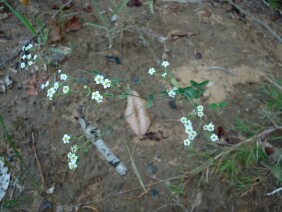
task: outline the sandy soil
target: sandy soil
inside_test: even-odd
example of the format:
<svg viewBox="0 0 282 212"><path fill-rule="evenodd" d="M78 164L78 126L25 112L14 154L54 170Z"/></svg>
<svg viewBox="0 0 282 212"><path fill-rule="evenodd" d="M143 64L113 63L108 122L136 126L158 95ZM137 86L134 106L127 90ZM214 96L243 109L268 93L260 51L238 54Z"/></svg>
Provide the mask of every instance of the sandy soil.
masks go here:
<svg viewBox="0 0 282 212"><path fill-rule="evenodd" d="M93 81L91 71L96 70L109 77L115 77L126 80L124 86L128 85L146 98L150 93L159 93L163 88L162 79L148 75L148 68L157 67L157 60L167 59L170 63L170 68L181 86L187 86L191 80L200 81L209 80L208 89L208 96L200 101L205 107L210 103L226 101L229 105L218 113L207 110L207 114L215 124L230 127L236 116L247 119L256 118L262 102L256 95L256 87L262 81L259 72L270 72L281 78L282 54L282 47L268 31L249 18L235 12L229 4L204 2L199 4L181 4L174 2L157 1L155 18L146 4L140 7L127 7L128 13L144 37L146 42L142 40L125 12L120 13L116 25L117 33L110 48L105 32L91 26L84 24L79 31L66 33L61 41L55 42L49 41L44 47L68 46L73 50L56 66L48 65L46 70L40 66L37 75L39 80L37 96L27 95L25 82L32 73L20 70L17 57L1 66L1 76L8 74L16 81L12 87L0 95L1 101L0 111L16 146L38 181L42 183L42 174L45 180L44 189L39 192L31 186L31 179L22 164L5 141L5 137L1 135L1 156L8 159L15 168L11 172L14 179L19 179L18 183L11 185L6 198L16 200L12 209L2 209L9 211L98 211L132 211L189 211L193 209L197 211L282 211L281 196L265 197L266 193L273 190L274 182L259 185L241 198L241 193L229 188L229 183L210 174L209 182L198 186L200 175L185 179L185 192L180 197L167 188L169 183L175 183L176 177L198 165L197 160L188 158L187 152L182 144L185 134L179 118L191 111L192 107L184 102L176 102L177 107L172 109L167 98L157 102L148 110L152 123L149 131L157 134L160 140L140 140L132 131L123 118L127 101L116 98L106 101L99 105L82 93L75 93L70 96L61 96L52 101L48 100L45 91L40 90L40 83L46 79L53 80L54 75L59 68L65 73L82 79L89 87ZM77 171L71 172L67 166L67 156L70 146L62 144L62 138L65 133L80 137L83 132L74 117L78 106L84 106L86 119L98 128L103 129L118 120L122 120L113 129L111 134L102 138L130 169L125 177L119 176L109 164L103 160L94 148L82 156ZM0 44L0 64L14 54L27 41L32 37L26 28L7 10L0 12L0 31L3 35ZM18 3L11 3L14 7L34 23L36 19L49 20L54 11L51 10L53 1L31 1L30 6L25 7ZM274 15L264 4L239 2L245 8L269 24L278 34L282 34L281 24L282 18ZM76 0L71 8L63 11L63 15L76 13L82 23L93 22L98 23L97 13L82 13L86 1ZM157 41L156 36L168 37L175 31L195 33L191 36L186 36L167 40L165 45ZM135 173L126 145L133 155L133 160L148 190L144 192ZM114 6L107 1L97 1L108 18ZM121 64L110 62L104 59L109 55L120 57ZM70 84L73 89L83 88L84 83ZM205 141L197 138L198 145L205 145ZM55 188L51 195L46 192L49 187ZM150 162L157 168L152 174ZM40 172L37 161L41 164L42 173ZM34 150L35 145L38 161Z"/></svg>

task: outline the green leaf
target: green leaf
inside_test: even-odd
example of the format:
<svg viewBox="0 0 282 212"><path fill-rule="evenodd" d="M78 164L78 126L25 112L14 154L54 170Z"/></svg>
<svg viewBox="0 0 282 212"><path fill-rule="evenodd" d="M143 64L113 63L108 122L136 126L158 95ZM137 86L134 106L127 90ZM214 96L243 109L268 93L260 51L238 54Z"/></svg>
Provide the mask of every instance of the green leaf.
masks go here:
<svg viewBox="0 0 282 212"><path fill-rule="evenodd" d="M150 108L153 104L154 100L154 94L150 93L149 95L149 99L146 104L146 108Z"/></svg>
<svg viewBox="0 0 282 212"><path fill-rule="evenodd" d="M190 80L191 85L195 87L199 86L198 85L198 83L192 80Z"/></svg>
<svg viewBox="0 0 282 212"><path fill-rule="evenodd" d="M176 86L177 88L178 86L178 84L175 78L171 78L170 83L171 81L172 85Z"/></svg>
<svg viewBox="0 0 282 212"><path fill-rule="evenodd" d="M223 101L219 103L219 106L220 108L225 107L227 106L227 102L225 101Z"/></svg>
<svg viewBox="0 0 282 212"><path fill-rule="evenodd" d="M218 108L218 104L214 103L212 103L207 106L211 109L215 109L214 110Z"/></svg>
<svg viewBox="0 0 282 212"><path fill-rule="evenodd" d="M207 85L209 82L207 79L206 81L204 81L198 84L199 87L203 87Z"/></svg>
<svg viewBox="0 0 282 212"><path fill-rule="evenodd" d="M120 100L127 98L128 94L126 93L121 93L123 94L119 95L119 99L122 99Z"/></svg>

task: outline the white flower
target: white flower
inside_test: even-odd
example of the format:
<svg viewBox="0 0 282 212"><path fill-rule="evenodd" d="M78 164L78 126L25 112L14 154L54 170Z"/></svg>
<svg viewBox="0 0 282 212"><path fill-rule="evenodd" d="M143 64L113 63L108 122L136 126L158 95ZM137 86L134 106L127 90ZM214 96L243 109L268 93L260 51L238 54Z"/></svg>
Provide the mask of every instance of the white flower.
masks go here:
<svg viewBox="0 0 282 212"><path fill-rule="evenodd" d="M204 115L203 112L198 112L198 116L201 117Z"/></svg>
<svg viewBox="0 0 282 212"><path fill-rule="evenodd" d="M25 51L25 46L23 46L22 49L22 51Z"/></svg>
<svg viewBox="0 0 282 212"><path fill-rule="evenodd" d="M208 125L204 125L203 128L204 130L208 130Z"/></svg>
<svg viewBox="0 0 282 212"><path fill-rule="evenodd" d="M162 76L164 79L166 77L167 73L163 73Z"/></svg>
<svg viewBox="0 0 282 212"><path fill-rule="evenodd" d="M105 79L103 83L103 85L105 89L110 87L111 85L111 80L107 79Z"/></svg>
<svg viewBox="0 0 282 212"><path fill-rule="evenodd" d="M38 56L36 55L34 55L33 60L36 60Z"/></svg>
<svg viewBox="0 0 282 212"><path fill-rule="evenodd" d="M211 122L208 126L207 124L207 130L211 132L214 130L214 126Z"/></svg>
<svg viewBox="0 0 282 212"><path fill-rule="evenodd" d="M46 81L44 87L48 87L49 85L49 81Z"/></svg>
<svg viewBox="0 0 282 212"><path fill-rule="evenodd" d="M56 91L59 87L59 83L57 82L55 82L53 86L55 90L56 88Z"/></svg>
<svg viewBox="0 0 282 212"><path fill-rule="evenodd" d="M186 117L182 117L180 120L182 124L183 123L184 124L187 120L187 118Z"/></svg>
<svg viewBox="0 0 282 212"><path fill-rule="evenodd" d="M101 103L103 99L103 96L99 95L101 96L97 97L96 101L99 103Z"/></svg>
<svg viewBox="0 0 282 212"><path fill-rule="evenodd" d="M64 136L62 140L64 144L69 143L69 142L71 138L72 137L67 134L64 134Z"/></svg>
<svg viewBox="0 0 282 212"><path fill-rule="evenodd" d="M191 126L192 128L192 122L191 121L187 119L185 123L184 124L185 127Z"/></svg>
<svg viewBox="0 0 282 212"><path fill-rule="evenodd" d="M63 89L63 93L67 94L69 91L69 86L64 86Z"/></svg>
<svg viewBox="0 0 282 212"><path fill-rule="evenodd" d="M73 169L77 168L77 164L75 163L69 162L69 165L68 163L70 170L75 170Z"/></svg>
<svg viewBox="0 0 282 212"><path fill-rule="evenodd" d="M97 84L103 84L104 78L102 75L97 75L95 78L96 85Z"/></svg>
<svg viewBox="0 0 282 212"><path fill-rule="evenodd" d="M45 89L45 85L44 82L41 86L41 89L44 90Z"/></svg>
<svg viewBox="0 0 282 212"><path fill-rule="evenodd" d="M199 112L203 112L204 107L201 105L200 104L197 108L198 113Z"/></svg>
<svg viewBox="0 0 282 212"><path fill-rule="evenodd" d="M92 93L92 97L91 98L96 100L100 95L99 91L96 91Z"/></svg>
<svg viewBox="0 0 282 212"><path fill-rule="evenodd" d="M61 73L61 69L60 69L56 72Z"/></svg>
<svg viewBox="0 0 282 212"><path fill-rule="evenodd" d="M61 74L60 77L60 79L65 81L67 78L68 77L67 74Z"/></svg>
<svg viewBox="0 0 282 212"><path fill-rule="evenodd" d="M26 55L24 54L22 57L22 59L26 59Z"/></svg>
<svg viewBox="0 0 282 212"><path fill-rule="evenodd" d="M49 88L51 89L48 89L47 94L47 98L48 96L51 101L53 98L53 96L56 92L57 91L53 88ZM46 87L46 86L45 85L45 87Z"/></svg>
<svg viewBox="0 0 282 212"><path fill-rule="evenodd" d="M34 63L31 61L29 61L28 64L30 66Z"/></svg>
<svg viewBox="0 0 282 212"><path fill-rule="evenodd" d="M20 65L22 69L26 67L25 63L23 61Z"/></svg>
<svg viewBox="0 0 282 212"><path fill-rule="evenodd" d="M28 54L27 57L27 59L31 59L32 55L30 54Z"/></svg>
<svg viewBox="0 0 282 212"><path fill-rule="evenodd" d="M210 138L213 142L217 141L218 140L218 136L216 134L212 134Z"/></svg>
<svg viewBox="0 0 282 212"><path fill-rule="evenodd" d="M67 155L68 158L70 159L72 157L73 153L71 152L70 151Z"/></svg>
<svg viewBox="0 0 282 212"><path fill-rule="evenodd" d="M168 91L168 93L169 97L174 98L176 94L174 90L172 90Z"/></svg>
<svg viewBox="0 0 282 212"><path fill-rule="evenodd" d="M188 139L186 139L185 141L184 139L184 144L185 146L189 146L191 143L192 142Z"/></svg>
<svg viewBox="0 0 282 212"><path fill-rule="evenodd" d="M188 135L192 134L190 133L193 132L193 127L191 126L185 126L185 131Z"/></svg>
<svg viewBox="0 0 282 212"><path fill-rule="evenodd" d="M69 158L71 162L75 164L78 158L75 154L71 154L73 155Z"/></svg>
<svg viewBox="0 0 282 212"><path fill-rule="evenodd" d="M161 65L165 68L169 66L169 62L167 61L163 61Z"/></svg>
<svg viewBox="0 0 282 212"><path fill-rule="evenodd" d="M197 136L197 132L195 131L191 131L189 135L189 138L192 140Z"/></svg>
<svg viewBox="0 0 282 212"><path fill-rule="evenodd" d="M34 45L30 44L29 45L25 47L25 49L26 51L32 48L33 46Z"/></svg>
<svg viewBox="0 0 282 212"><path fill-rule="evenodd" d="M153 68L150 68L148 71L149 74L152 75L157 71Z"/></svg>

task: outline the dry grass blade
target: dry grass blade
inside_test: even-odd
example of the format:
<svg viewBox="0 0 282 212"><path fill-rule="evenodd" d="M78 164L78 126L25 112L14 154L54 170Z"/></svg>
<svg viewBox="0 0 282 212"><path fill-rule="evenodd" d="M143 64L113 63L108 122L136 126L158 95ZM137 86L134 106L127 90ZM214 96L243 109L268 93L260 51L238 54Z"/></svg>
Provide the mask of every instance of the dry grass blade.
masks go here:
<svg viewBox="0 0 282 212"><path fill-rule="evenodd" d="M129 154L133 170L139 181L144 191L145 193L146 191L146 189L140 174L137 167L136 168L136 164L135 164L133 156L135 148L137 143L136 143L133 148L132 153L131 153L127 144L126 143L127 150Z"/></svg>

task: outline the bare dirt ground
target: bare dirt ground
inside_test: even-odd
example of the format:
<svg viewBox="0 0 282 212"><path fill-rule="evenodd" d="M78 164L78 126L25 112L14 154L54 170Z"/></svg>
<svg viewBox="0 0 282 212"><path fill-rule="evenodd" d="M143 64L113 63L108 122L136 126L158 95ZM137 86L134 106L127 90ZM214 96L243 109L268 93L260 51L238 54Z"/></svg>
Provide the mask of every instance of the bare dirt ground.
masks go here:
<svg viewBox="0 0 282 212"><path fill-rule="evenodd" d="M115 126L111 134L102 138L130 169L125 177L120 176L100 156L94 148L81 158L77 170L73 172L68 169L66 156L70 147L62 143L62 137L66 133L76 136L84 135L74 116L77 106L84 105L87 120L102 129L123 117L127 100L112 99L106 101L100 106L84 94L74 94L70 96L60 96L51 102L37 84L38 96L27 95L25 81L31 74L20 70L17 57L4 64L4 62L32 37L29 32L11 12L4 10L0 12L0 65L1 76L8 74L16 81L12 87L0 95L0 111L9 132L12 138L31 171L42 184L42 174L45 181L44 190L39 192L31 186L30 177L5 140L5 136L1 136L1 156L9 160L14 167L10 172L19 179L18 186L10 186L6 199L16 200L12 208L1 208L5 211L173 211L269 211L282 211L281 195L266 197L266 193L275 187L272 177L267 182L256 186L242 197L240 192L230 189L229 182L210 174L208 182L199 185L200 174L185 180L185 193L179 197L166 187L169 182L173 183L177 176L195 167L198 161L187 158L187 152L182 144L186 134L178 119L192 110L185 102L176 102L177 107L173 110L168 100L156 101L149 111L152 123L149 131L157 134L160 140L138 140L124 119ZM215 124L230 127L236 117L256 121L262 101L256 96L256 86L262 81L259 72L270 72L281 80L282 47L272 34L256 22L236 11L225 1L204 1L198 4L183 4L171 1L157 1L154 18L146 4L140 7L128 7L127 10L144 37L147 43L142 40L132 24L125 14L121 13L116 24L117 29L128 29L116 34L111 49L105 33L92 26L84 25L79 31L67 33L59 42L48 42L49 46L69 46L73 51L62 60L57 67L48 65L47 70L39 69L38 74L39 79L53 79L54 73L60 68L67 74L85 79L89 86L92 81L92 75L84 71L98 70L106 76L124 79L130 87L146 97L151 93L158 93L163 89L161 79L148 75L148 68L157 66L156 60L167 59L170 63L170 68L181 85L188 85L191 80L200 81L209 80L208 90L210 95L200 102L205 106L214 102L218 103L224 100L229 104L222 111L215 113L207 110L207 114ZM282 18L264 5L256 1L238 1L239 5L270 25L278 34L282 34ZM38 0L25 7L18 2L10 1L13 6L30 20L49 20L54 11L52 7L53 1L42 1ZM73 1L73 6L62 12L66 19L74 13L82 23L91 22L98 23L97 14L81 12L87 1ZM194 35L168 39L165 46L157 41L152 32L165 37L176 31L195 33ZM133 158L148 191L144 192L134 172L126 145L131 151L135 147ZM107 16L114 7L107 1L97 1ZM109 55L120 57L121 64L110 62L104 59ZM156 169L154 174L148 167L148 163L153 163ZM53 194L47 194L46 190L51 187L55 188ZM222 67L229 71L212 69L213 66ZM196 142L206 145L200 138ZM84 87L78 83L73 88ZM37 160L41 165L42 173L38 167ZM33 146L36 146L37 159Z"/></svg>

